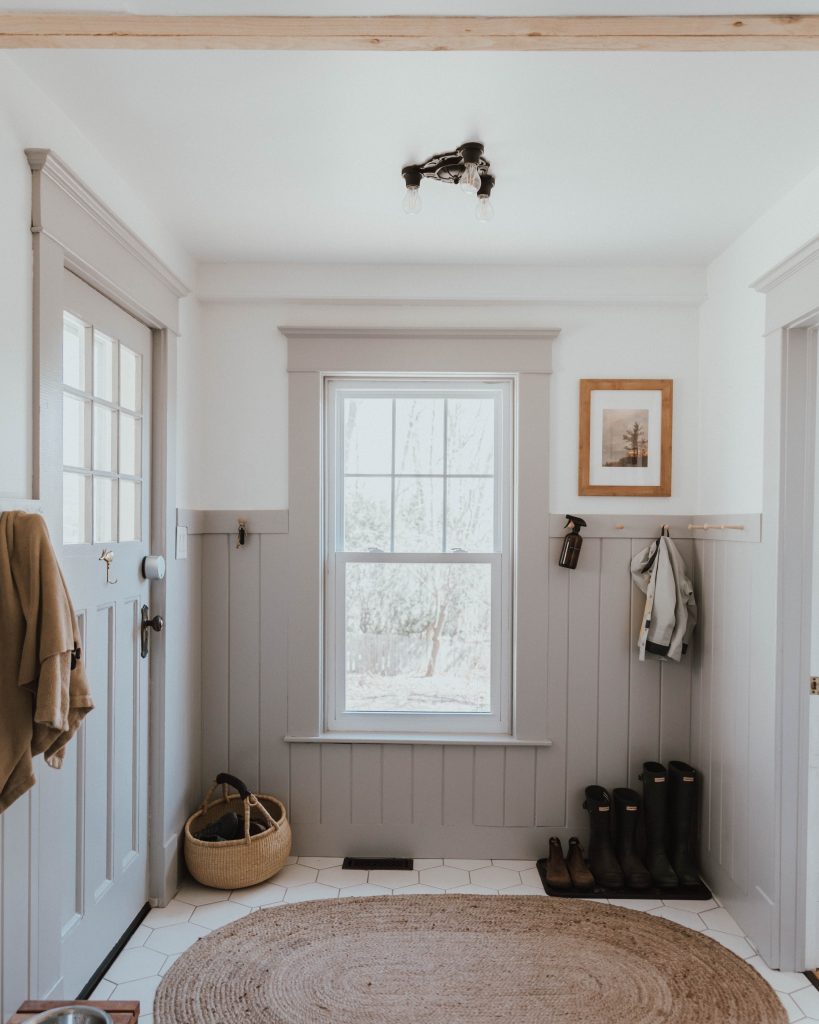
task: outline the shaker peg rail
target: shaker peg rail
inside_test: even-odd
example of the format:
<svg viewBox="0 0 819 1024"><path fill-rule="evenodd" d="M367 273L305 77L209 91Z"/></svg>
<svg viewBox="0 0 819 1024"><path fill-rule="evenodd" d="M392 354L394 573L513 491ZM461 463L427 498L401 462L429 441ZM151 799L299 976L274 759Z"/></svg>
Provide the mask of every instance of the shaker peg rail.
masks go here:
<svg viewBox="0 0 819 1024"><path fill-rule="evenodd" d="M688 530L702 530L706 531L711 530L745 530L745 526L741 524L688 524Z"/></svg>

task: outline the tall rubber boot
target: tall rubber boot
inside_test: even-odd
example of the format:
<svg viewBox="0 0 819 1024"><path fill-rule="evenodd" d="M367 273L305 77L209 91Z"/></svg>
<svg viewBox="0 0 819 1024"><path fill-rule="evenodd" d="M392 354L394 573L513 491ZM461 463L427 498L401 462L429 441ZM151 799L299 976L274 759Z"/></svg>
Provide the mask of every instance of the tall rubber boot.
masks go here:
<svg viewBox="0 0 819 1024"><path fill-rule="evenodd" d="M613 791L616 823L615 830L616 837L615 849L628 889L648 889L651 885L651 875L636 853L636 836L640 807L640 798L636 791L626 788L618 788Z"/></svg>
<svg viewBox="0 0 819 1024"><path fill-rule="evenodd" d="M668 805L670 785L665 767L657 762L645 762L640 777L643 784L643 810L646 840L646 850L645 861L655 885L661 888L676 888L679 882L666 853L668 838Z"/></svg>
<svg viewBox="0 0 819 1024"><path fill-rule="evenodd" d="M696 810L697 789L696 770L687 763L672 760L669 764L671 837L670 854L671 862L682 886L694 886L700 884L699 872L694 851L694 830Z"/></svg>
<svg viewBox="0 0 819 1024"><path fill-rule="evenodd" d="M604 888L615 889L623 888L624 876L615 854L611 832L611 799L607 791L599 786L588 786L585 790L586 798L582 806L589 812L590 824L590 837L588 847L589 865L596 882Z"/></svg>

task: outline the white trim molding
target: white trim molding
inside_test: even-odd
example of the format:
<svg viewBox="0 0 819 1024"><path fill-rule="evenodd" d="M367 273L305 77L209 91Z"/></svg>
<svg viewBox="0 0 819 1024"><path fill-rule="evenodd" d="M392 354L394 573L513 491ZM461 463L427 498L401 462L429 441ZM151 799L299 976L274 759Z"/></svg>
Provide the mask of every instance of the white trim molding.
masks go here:
<svg viewBox="0 0 819 1024"><path fill-rule="evenodd" d="M152 328L168 328L178 334L178 300L190 293L189 287L50 149L32 148L25 151L33 178L32 209L32 233L47 235L66 251L66 267Z"/></svg>
<svg viewBox="0 0 819 1024"><path fill-rule="evenodd" d="M752 284L752 288L766 295L765 334L787 327L794 327L814 318L819 310L819 235L778 264Z"/></svg>
<svg viewBox="0 0 819 1024"><path fill-rule="evenodd" d="M704 269L688 267L581 267L540 265L390 264L357 263L347 264L265 263L218 263L198 265L196 290L199 301L218 303L263 303L297 305L360 305L368 307L414 306L475 307L507 306L523 309L548 305L611 306L646 305L698 307L707 296Z"/></svg>
<svg viewBox="0 0 819 1024"><path fill-rule="evenodd" d="M294 744L329 744L333 743L350 744L392 744L416 746L423 745L512 747L547 748L553 746L553 741L549 739L539 740L522 740L509 736L499 736L461 733L457 734L434 734L368 733L352 733L333 732L309 736L284 736L284 742Z"/></svg>

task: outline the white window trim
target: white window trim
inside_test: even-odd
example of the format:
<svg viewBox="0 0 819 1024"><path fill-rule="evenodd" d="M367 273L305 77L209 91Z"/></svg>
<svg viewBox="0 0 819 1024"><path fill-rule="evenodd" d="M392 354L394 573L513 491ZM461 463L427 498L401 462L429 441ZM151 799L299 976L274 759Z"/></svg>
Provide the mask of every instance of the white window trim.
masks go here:
<svg viewBox="0 0 819 1024"><path fill-rule="evenodd" d="M399 376L361 379L360 375L324 375L325 419L325 470L326 476L324 548L325 574L324 615L325 619L324 706L326 731L350 734L382 733L511 735L512 686L513 586L514 554L513 539L514 424L515 382L513 377L489 378L485 375L431 376ZM338 527L341 522L342 489L338 483L342 468L341 447L337 442L341 430L339 393L353 385L350 395L383 389L410 394L429 383L439 384L443 395L453 395L489 383L502 395L496 413L495 552L467 554L411 554L345 552L339 549ZM344 649L344 565L354 562L480 563L492 566L492 656L491 713L437 712L430 713L384 712L351 713L344 711L344 677L338 666L338 652Z"/></svg>
<svg viewBox="0 0 819 1024"><path fill-rule="evenodd" d="M280 327L288 342L289 401L289 466L290 516L288 587L289 602L287 678L288 694L286 740L293 743L321 742L485 744L538 746L552 743L547 734L547 649L549 546L548 484L549 384L552 344L558 330L505 331L473 329L458 330ZM326 728L323 680L324 522L324 381L326 377L349 374L357 377L402 375L507 377L516 379L514 558L513 684L511 722L506 732L486 733L357 733L334 732Z"/></svg>

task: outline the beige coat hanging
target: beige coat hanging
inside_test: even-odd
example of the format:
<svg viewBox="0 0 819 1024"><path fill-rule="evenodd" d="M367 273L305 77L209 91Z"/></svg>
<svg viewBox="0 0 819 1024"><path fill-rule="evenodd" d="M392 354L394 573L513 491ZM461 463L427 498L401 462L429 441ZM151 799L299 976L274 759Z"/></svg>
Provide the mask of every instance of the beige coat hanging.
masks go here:
<svg viewBox="0 0 819 1024"><path fill-rule="evenodd" d="M0 813L34 784L33 757L42 752L50 767L61 768L65 748L86 713L94 707L84 666L76 617L44 520L38 515L15 511L0 514Z"/></svg>

